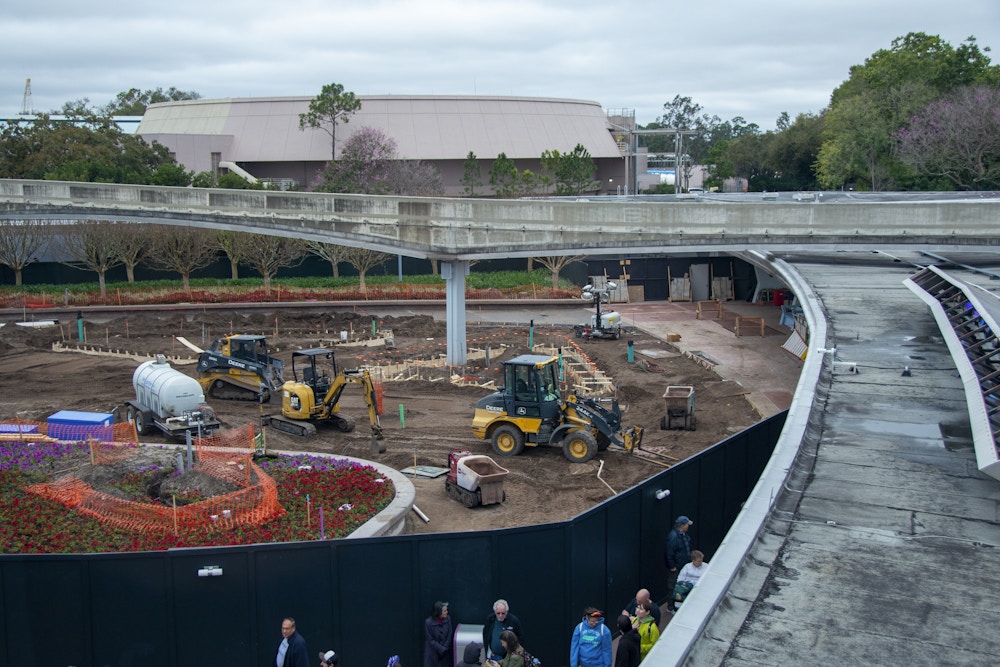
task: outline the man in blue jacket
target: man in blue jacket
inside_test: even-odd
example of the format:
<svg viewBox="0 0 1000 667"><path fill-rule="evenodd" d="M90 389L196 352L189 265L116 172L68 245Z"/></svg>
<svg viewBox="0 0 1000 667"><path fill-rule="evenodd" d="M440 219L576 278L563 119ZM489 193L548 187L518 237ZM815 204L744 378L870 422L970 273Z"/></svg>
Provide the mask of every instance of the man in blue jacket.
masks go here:
<svg viewBox="0 0 1000 667"><path fill-rule="evenodd" d="M575 628L571 643L570 667L612 667L612 644L611 631L605 626L602 612L592 607L588 607L584 612L584 618Z"/></svg>
<svg viewBox="0 0 1000 667"><path fill-rule="evenodd" d="M309 658L305 639L296 632L295 620L289 616L282 620L281 631L282 639L279 644L274 663L276 667L309 667Z"/></svg>
<svg viewBox="0 0 1000 667"><path fill-rule="evenodd" d="M668 533L665 552L665 562L668 572L667 590L672 593L677 580L680 569L690 561L691 542L688 530L693 521L685 515L681 515L676 519L674 528ZM671 600L668 608L672 611L676 610Z"/></svg>

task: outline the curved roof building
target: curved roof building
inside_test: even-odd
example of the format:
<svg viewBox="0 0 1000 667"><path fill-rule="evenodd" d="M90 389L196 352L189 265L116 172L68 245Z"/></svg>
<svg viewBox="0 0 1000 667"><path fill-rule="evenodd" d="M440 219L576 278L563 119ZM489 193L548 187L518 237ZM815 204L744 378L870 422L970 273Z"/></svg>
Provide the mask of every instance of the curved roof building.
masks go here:
<svg viewBox="0 0 1000 667"><path fill-rule="evenodd" d="M337 128L338 154L344 140L364 126L379 128L395 140L400 159L428 161L440 171L449 195L462 193L463 164L470 150L480 160L484 183L483 193L488 192L489 168L500 152L515 160L519 169L538 170L540 156L545 150L572 151L578 143L585 147L598 165L597 178L606 192L625 185L626 169L624 155L612 135L603 109L597 102L563 99L507 97L386 95L360 97L361 109ZM299 115L306 112L313 97L279 97L176 101L149 105L136 133L166 146L187 170L219 172L220 167L244 171L257 178L288 179L300 185L314 181L316 172L331 158L331 137L324 129L299 129Z"/></svg>

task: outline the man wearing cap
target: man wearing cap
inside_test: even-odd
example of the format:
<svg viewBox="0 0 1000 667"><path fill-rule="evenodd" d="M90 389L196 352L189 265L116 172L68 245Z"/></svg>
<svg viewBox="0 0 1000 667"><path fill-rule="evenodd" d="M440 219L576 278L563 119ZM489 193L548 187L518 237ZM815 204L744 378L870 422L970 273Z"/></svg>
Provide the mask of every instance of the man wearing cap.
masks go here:
<svg viewBox="0 0 1000 667"><path fill-rule="evenodd" d="M680 569L690 561L691 542L688 530L693 521L685 515L681 515L676 519L674 527L668 534L666 542L665 557L665 562L668 572L667 590L673 592ZM676 611L672 601L668 608L672 611Z"/></svg>
<svg viewBox="0 0 1000 667"><path fill-rule="evenodd" d="M321 667L337 667L339 664L339 657L332 649L319 654L321 662Z"/></svg>
<svg viewBox="0 0 1000 667"><path fill-rule="evenodd" d="M584 609L584 617L574 630L571 643L570 667L612 667L612 643L611 632L604 624L603 613L592 606Z"/></svg>

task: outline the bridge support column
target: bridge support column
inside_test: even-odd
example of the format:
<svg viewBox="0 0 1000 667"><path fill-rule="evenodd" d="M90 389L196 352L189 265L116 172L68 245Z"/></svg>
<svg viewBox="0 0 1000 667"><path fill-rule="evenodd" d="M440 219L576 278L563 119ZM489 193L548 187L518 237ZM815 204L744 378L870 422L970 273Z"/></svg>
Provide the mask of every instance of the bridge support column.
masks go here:
<svg viewBox="0 0 1000 667"><path fill-rule="evenodd" d="M466 325L465 291L466 277L469 273L470 261L457 261L441 262L441 275L446 281L446 292L447 362L450 366L464 366L467 360Z"/></svg>

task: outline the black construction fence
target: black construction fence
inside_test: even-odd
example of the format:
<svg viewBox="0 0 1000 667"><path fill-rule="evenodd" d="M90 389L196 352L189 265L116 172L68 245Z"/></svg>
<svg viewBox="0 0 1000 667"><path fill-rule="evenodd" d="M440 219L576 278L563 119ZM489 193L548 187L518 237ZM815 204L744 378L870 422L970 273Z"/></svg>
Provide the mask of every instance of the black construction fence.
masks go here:
<svg viewBox="0 0 1000 667"><path fill-rule="evenodd" d="M678 514L692 517L691 541L710 561L770 458L785 421L784 412L751 427L566 522L500 530L137 553L0 556L0 666L21 667L189 667L195 665L272 665L284 616L293 616L313 659L320 650L336 649L345 665L380 667L394 654L408 667L422 665L423 623L436 600L447 601L455 624L483 624L494 600L505 597L524 626L525 644L547 667L567 665L571 633L587 605L606 610L609 625L640 587L648 587L659 602L668 598L663 554L666 536ZM660 501L656 492L665 489L671 493Z"/></svg>

